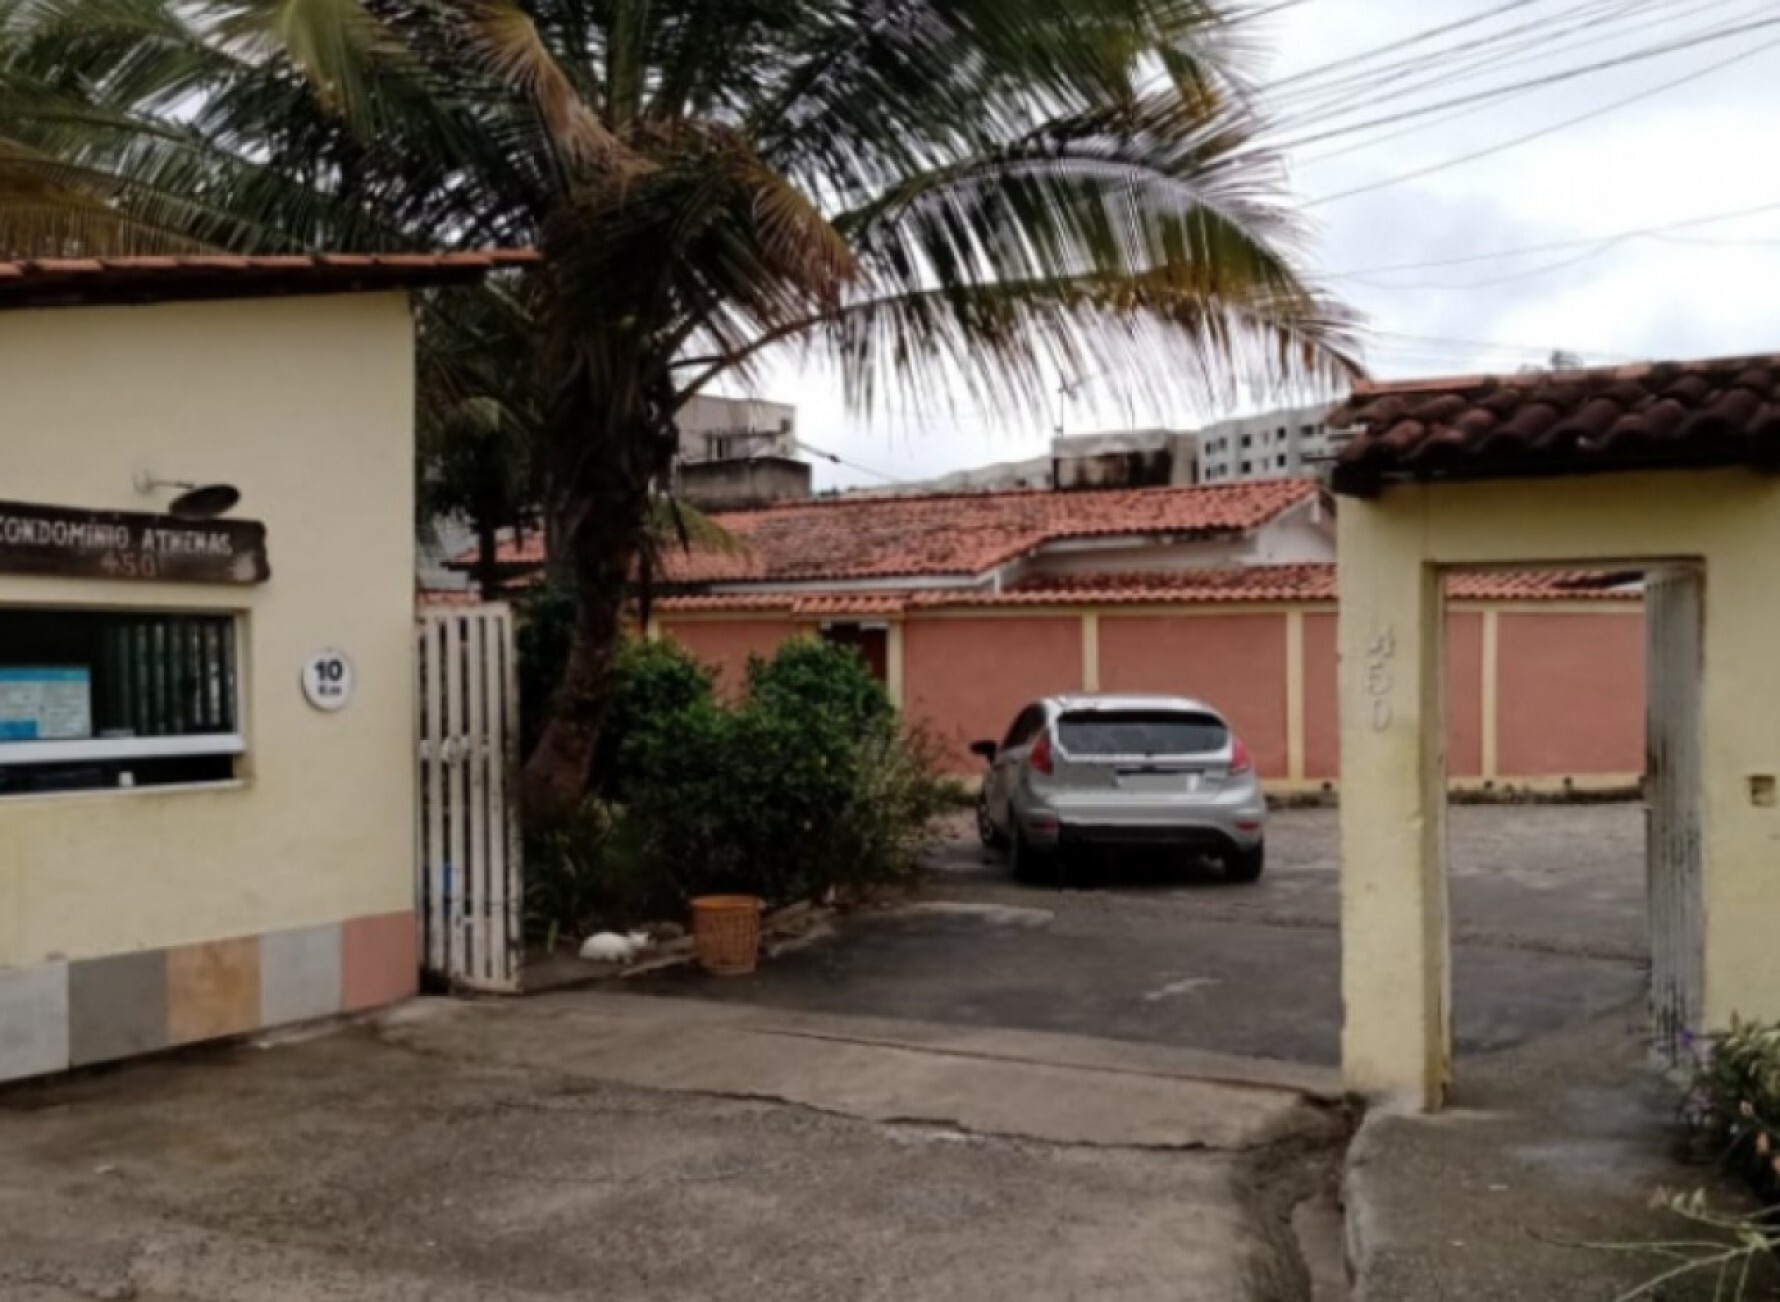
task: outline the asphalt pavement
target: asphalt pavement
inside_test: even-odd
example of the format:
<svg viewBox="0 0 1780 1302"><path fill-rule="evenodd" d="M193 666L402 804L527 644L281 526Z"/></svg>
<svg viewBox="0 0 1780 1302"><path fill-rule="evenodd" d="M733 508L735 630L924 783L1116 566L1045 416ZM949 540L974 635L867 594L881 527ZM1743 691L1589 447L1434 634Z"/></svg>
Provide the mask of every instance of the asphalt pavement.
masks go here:
<svg viewBox="0 0 1780 1302"><path fill-rule="evenodd" d="M716 980L684 968L628 985L637 991L804 1010L1085 1035L1319 1064L1338 1063L1341 1010L1337 814L1319 809L1278 812L1269 825L1269 871L1255 885L1230 885L1212 866L1123 858L1081 869L1063 890L1015 884L1000 861L967 838L954 839L934 853L931 884L913 905L847 915L829 938L769 961L753 976ZM1628 804L1573 806L1463 806L1450 811L1455 1028L1459 1059L1492 1052L1618 1013L1637 1021L1644 984L1642 808Z"/></svg>

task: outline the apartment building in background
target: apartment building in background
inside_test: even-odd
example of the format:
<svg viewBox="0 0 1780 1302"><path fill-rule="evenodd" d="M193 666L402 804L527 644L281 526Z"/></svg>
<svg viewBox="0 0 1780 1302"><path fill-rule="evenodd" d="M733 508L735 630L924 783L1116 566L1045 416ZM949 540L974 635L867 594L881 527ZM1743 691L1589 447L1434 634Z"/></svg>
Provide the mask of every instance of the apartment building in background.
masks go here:
<svg viewBox="0 0 1780 1302"><path fill-rule="evenodd" d="M680 499L703 510L740 510L781 501L807 499L813 490L810 464L797 456L796 407L784 403L701 394L689 400L678 412L679 452L675 473L675 490Z"/></svg>
<svg viewBox="0 0 1780 1302"><path fill-rule="evenodd" d="M1319 404L1219 422L1197 431L1200 475L1199 482L1211 485L1288 477L1324 477L1328 461L1335 449L1325 419L1329 408Z"/></svg>
<svg viewBox="0 0 1780 1302"><path fill-rule="evenodd" d="M684 462L744 460L759 457L794 457L796 450L796 407L785 403L699 394L683 405L675 418L680 437L680 459Z"/></svg>

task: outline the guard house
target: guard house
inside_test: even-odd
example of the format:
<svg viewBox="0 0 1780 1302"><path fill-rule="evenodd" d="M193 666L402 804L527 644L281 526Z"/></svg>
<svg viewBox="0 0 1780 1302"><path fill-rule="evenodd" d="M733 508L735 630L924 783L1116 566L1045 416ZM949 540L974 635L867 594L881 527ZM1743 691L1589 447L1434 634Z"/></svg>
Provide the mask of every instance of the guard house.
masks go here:
<svg viewBox="0 0 1780 1302"><path fill-rule="evenodd" d="M0 263L0 924L0 1081L393 1002L414 990L414 350L411 290L474 279L527 254L165 258Z"/></svg>
<svg viewBox="0 0 1780 1302"><path fill-rule="evenodd" d="M1356 431L1337 458L1341 681L1344 1072L1352 1089L1438 1108L1451 1081L1451 990L1444 825L1442 608L1450 575L1515 567L1587 567L1641 574L1646 597L1647 829L1652 1046L1675 1059L1690 1034L1724 1028L1733 1017L1780 1019L1780 879L1775 852L1780 845L1780 683L1773 671L1780 621L1773 571L1780 533L1780 355L1503 377L1473 377L1362 386L1334 422Z"/></svg>

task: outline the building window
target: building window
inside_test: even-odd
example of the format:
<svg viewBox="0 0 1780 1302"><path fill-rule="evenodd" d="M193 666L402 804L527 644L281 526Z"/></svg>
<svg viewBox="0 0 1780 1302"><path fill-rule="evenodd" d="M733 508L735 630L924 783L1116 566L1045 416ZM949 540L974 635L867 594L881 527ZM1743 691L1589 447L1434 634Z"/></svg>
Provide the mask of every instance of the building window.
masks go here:
<svg viewBox="0 0 1780 1302"><path fill-rule="evenodd" d="M1288 459L1284 453L1277 456L1277 466L1282 468L1287 466Z"/></svg>
<svg viewBox="0 0 1780 1302"><path fill-rule="evenodd" d="M1245 460L1240 463L1240 472L1245 475L1252 474L1252 465L1251 461Z"/></svg>
<svg viewBox="0 0 1780 1302"><path fill-rule="evenodd" d="M239 720L236 623L233 616L0 608L0 796L101 789L209 783L233 779L244 746Z"/></svg>
<svg viewBox="0 0 1780 1302"><path fill-rule="evenodd" d="M1241 448L1250 448L1253 444L1253 436L1250 434L1241 435L1240 444Z"/></svg>

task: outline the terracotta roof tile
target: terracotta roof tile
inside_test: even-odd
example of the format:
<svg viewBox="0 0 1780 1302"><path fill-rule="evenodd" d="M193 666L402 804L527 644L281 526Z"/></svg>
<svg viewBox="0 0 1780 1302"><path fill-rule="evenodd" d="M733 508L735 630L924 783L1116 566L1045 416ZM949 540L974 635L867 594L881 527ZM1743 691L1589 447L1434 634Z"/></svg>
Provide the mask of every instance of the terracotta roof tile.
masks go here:
<svg viewBox="0 0 1780 1302"><path fill-rule="evenodd" d="M349 292L432 285L471 280L494 270L534 265L541 259L533 250L516 249L432 254L353 254L203 255L11 260L0 262L0 308L187 300Z"/></svg>
<svg viewBox="0 0 1780 1302"><path fill-rule="evenodd" d="M1338 492L1366 496L1392 480L1565 474L1644 467L1746 464L1780 468L1780 354L1506 376L1472 376L1360 385L1330 419L1333 426L1357 430L1338 455L1332 483Z"/></svg>
<svg viewBox="0 0 1780 1302"><path fill-rule="evenodd" d="M824 499L716 515L715 520L743 546L739 552L671 550L665 560L663 583L786 582L980 575L1046 545L1071 539L1139 535L1203 538L1245 534L1315 496L1317 487L1306 480L1275 480L1221 486L1078 492L1027 491L981 494ZM536 533L503 543L498 562L511 572L543 564L543 539ZM475 559L467 552L452 563L465 566Z"/></svg>
<svg viewBox="0 0 1780 1302"><path fill-rule="evenodd" d="M792 594L725 594L666 597L654 603L662 613L773 613L796 618L888 616L923 610L1074 606L1334 603L1338 597L1335 565L1309 563L1290 565L1262 565L1148 573L1134 572L1039 577L1002 591L971 590L847 593L802 597ZM1565 570L1466 573L1453 576L1447 587L1447 598L1458 601L1623 601L1640 599L1636 590L1625 587L1630 576L1605 571Z"/></svg>

